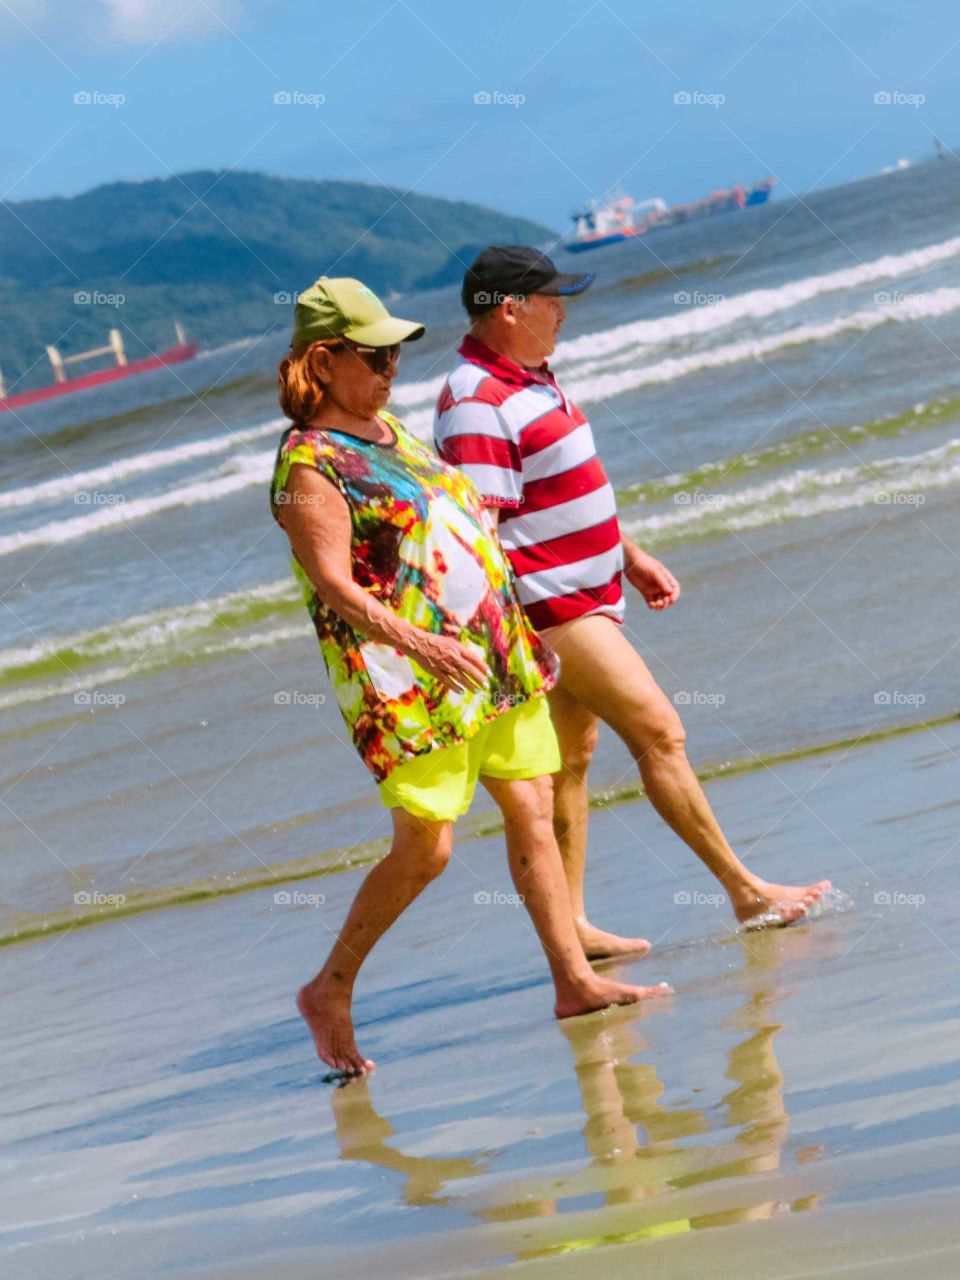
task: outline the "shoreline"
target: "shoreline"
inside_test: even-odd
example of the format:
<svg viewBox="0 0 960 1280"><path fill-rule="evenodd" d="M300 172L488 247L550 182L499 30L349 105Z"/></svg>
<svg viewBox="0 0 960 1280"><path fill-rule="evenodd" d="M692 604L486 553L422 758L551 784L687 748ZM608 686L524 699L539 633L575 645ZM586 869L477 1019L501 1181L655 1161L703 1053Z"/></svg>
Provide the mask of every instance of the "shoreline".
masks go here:
<svg viewBox="0 0 960 1280"><path fill-rule="evenodd" d="M0 934L0 948L18 945L136 915L223 898L266 888L334 875L378 862L389 851L389 838L380 838L353 846L349 856L343 848L328 849L307 858L250 869L228 880L213 878L130 894L121 904L94 904L88 910L65 909L37 917L26 917L22 924ZM711 761L694 770L702 783L737 777L750 772L864 746L947 725L960 720L960 710L929 719L888 726L851 737L720 763ZM590 809L600 811L647 798L640 782L631 782L591 793ZM459 842L488 838L502 830L502 821L486 814L464 823L459 832Z"/></svg>

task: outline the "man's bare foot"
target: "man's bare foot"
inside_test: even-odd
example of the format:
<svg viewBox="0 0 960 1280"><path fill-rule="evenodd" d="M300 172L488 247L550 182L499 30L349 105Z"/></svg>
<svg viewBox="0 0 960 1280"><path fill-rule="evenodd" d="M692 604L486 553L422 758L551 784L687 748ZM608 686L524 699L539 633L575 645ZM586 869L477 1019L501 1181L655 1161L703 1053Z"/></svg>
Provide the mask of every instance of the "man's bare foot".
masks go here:
<svg viewBox="0 0 960 1280"><path fill-rule="evenodd" d="M356 1045L349 997L333 990L319 978L300 989L296 999L296 1006L311 1032L318 1056L335 1070L348 1075L364 1075L375 1070L375 1063L362 1057Z"/></svg>
<svg viewBox="0 0 960 1280"><path fill-rule="evenodd" d="M592 981L588 980L569 989L558 995L555 1007L555 1015L559 1019L581 1015L615 1005L633 1004L648 998L661 997L672 993L672 989L665 983L655 986L635 986L595 976Z"/></svg>
<svg viewBox="0 0 960 1280"><path fill-rule="evenodd" d="M771 927L790 923L802 917L831 887L831 881L825 880L804 886L789 886L770 883L755 877L750 883L731 895L731 903L737 919L740 923L750 923L758 927Z"/></svg>
<svg viewBox="0 0 960 1280"><path fill-rule="evenodd" d="M579 917L576 922L578 936L588 960L596 960L627 955L640 958L648 954L653 944L645 939L625 937L599 929L588 922L585 917Z"/></svg>

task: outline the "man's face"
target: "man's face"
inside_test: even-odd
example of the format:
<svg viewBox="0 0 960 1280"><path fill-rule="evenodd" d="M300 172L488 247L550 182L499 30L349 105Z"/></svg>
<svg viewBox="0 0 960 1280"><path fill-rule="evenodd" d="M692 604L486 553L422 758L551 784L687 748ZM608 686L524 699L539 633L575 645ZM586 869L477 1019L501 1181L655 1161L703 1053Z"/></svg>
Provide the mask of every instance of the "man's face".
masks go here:
<svg viewBox="0 0 960 1280"><path fill-rule="evenodd" d="M516 315L517 332L516 337L518 347L522 344L528 354L525 363L532 365L539 364L551 354L555 348L558 335L566 314L562 298L543 294L532 294L517 308Z"/></svg>

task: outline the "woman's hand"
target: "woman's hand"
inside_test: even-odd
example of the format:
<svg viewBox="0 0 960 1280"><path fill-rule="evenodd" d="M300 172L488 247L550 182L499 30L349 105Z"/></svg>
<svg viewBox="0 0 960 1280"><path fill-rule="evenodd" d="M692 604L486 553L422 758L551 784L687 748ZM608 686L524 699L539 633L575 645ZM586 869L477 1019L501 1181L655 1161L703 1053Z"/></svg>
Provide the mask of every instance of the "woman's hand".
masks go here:
<svg viewBox="0 0 960 1280"><path fill-rule="evenodd" d="M439 681L448 688L457 691L485 688L490 676L490 670L478 648L466 645L454 638L421 630L413 644L407 647L407 653L426 673Z"/></svg>

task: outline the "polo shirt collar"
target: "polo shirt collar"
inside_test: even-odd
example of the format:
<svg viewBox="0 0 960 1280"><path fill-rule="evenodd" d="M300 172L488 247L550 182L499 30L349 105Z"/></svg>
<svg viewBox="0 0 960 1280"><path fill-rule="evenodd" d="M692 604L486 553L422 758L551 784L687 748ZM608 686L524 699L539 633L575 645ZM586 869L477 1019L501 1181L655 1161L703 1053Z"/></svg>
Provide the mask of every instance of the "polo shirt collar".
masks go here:
<svg viewBox="0 0 960 1280"><path fill-rule="evenodd" d="M469 333L464 338L458 350L460 355L469 362L476 364L501 381L519 387L525 387L539 383L546 383L555 386L555 379L545 360L536 371L527 370L493 350Z"/></svg>

